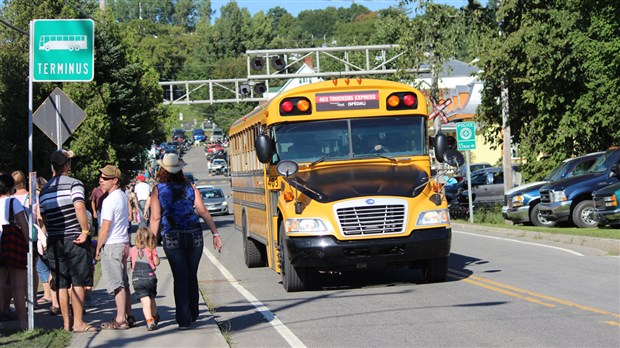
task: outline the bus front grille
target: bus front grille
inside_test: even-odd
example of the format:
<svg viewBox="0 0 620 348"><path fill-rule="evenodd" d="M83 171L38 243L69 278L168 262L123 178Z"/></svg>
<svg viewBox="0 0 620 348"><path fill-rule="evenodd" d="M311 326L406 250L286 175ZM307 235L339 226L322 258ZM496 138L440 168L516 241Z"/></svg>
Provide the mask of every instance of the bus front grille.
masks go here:
<svg viewBox="0 0 620 348"><path fill-rule="evenodd" d="M404 205L379 205L375 206L357 206L341 208L336 210L340 226L345 236L386 234L403 232L406 213Z"/></svg>

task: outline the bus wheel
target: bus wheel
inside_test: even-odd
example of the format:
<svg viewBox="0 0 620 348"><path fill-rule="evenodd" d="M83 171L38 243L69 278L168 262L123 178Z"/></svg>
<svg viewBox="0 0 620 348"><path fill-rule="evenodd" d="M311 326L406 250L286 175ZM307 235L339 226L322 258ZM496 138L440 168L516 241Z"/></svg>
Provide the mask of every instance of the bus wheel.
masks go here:
<svg viewBox="0 0 620 348"><path fill-rule="evenodd" d="M262 245L257 241L248 237L249 234L247 230L247 222L244 213L243 218L242 226L243 240L244 260L247 267L250 268L261 267L265 265L265 258L263 257L264 253L261 251Z"/></svg>
<svg viewBox="0 0 620 348"><path fill-rule="evenodd" d="M306 286L307 269L300 267L294 267L288 257L285 244L284 243L284 229L282 223L279 228L279 245L281 265L280 271L282 278L282 283L286 292L296 292L305 290Z"/></svg>
<svg viewBox="0 0 620 348"><path fill-rule="evenodd" d="M446 256L428 260L423 271L424 273L425 280L429 283L444 282L447 276L448 264L448 256Z"/></svg>

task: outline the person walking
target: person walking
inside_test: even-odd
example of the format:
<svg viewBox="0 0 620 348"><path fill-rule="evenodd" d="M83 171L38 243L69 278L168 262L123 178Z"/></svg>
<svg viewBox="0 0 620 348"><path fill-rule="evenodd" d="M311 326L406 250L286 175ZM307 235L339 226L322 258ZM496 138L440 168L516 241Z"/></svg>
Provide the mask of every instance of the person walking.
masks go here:
<svg viewBox="0 0 620 348"><path fill-rule="evenodd" d="M72 151L60 149L52 152L50 159L54 176L41 188L39 206L42 222L47 232L47 248L49 265L52 276L52 286L56 290L63 320L64 329L75 333L98 331L94 327L83 321L85 293L84 286L93 286L93 274L91 266L92 259L91 244L85 200L84 185L80 180L73 178L68 175L74 155ZM69 307L71 306L73 314L73 325L71 321ZM68 289L71 289L71 303Z"/></svg>
<svg viewBox="0 0 620 348"><path fill-rule="evenodd" d="M147 331L152 331L158 329L159 315L157 312L156 300L157 290L157 277L155 271L160 262L160 259L157 253L157 241L154 235L145 227L139 227L136 234L135 243L130 252L130 257L132 268L132 282L136 296L142 304L143 308L143 313L145 318Z"/></svg>
<svg viewBox="0 0 620 348"><path fill-rule="evenodd" d="M27 265L28 243L29 238L27 222L22 204L16 198L10 197L14 192L15 181L11 175L4 173L0 173L0 238L1 242L0 249L0 298L3 304L10 302L10 296L12 295L16 311L20 329L24 330L28 329L27 321L26 302L27 274ZM10 278L10 290L7 286L7 278ZM2 308L3 310L8 311L8 308Z"/></svg>
<svg viewBox="0 0 620 348"><path fill-rule="evenodd" d="M103 201L108 195L102 190L100 186L96 186L92 191L89 199L90 201L93 220L93 224L95 228L95 235L98 235L98 233L101 223L100 219L101 209Z"/></svg>
<svg viewBox="0 0 620 348"><path fill-rule="evenodd" d="M107 292L114 295L117 310L116 317L109 321L101 324L101 328L106 330L127 329L135 324L135 320L132 314L127 266L130 244L130 240L127 227L129 223L129 210L127 197L120 187L121 172L115 165L108 165L100 169L100 176L99 181L101 189L108 194L102 205L101 214L101 223L96 250L96 260L101 260L102 275L106 281Z"/></svg>
<svg viewBox="0 0 620 348"><path fill-rule="evenodd" d="M200 223L199 216L204 220L212 232L214 250L221 251L222 243L216 226L204 204L201 196L197 189L187 181L182 171L185 164L176 154L165 154L158 163L161 168L158 173L158 183L152 190L150 204L150 231L156 236L161 232L163 248L170 265L174 280L175 318L180 330L190 329L193 322L197 321L199 314L199 292L197 275L198 267L203 251L203 231Z"/></svg>
<svg viewBox="0 0 620 348"><path fill-rule="evenodd" d="M134 187L134 192L137 200L138 206L139 222L139 226L147 226L147 215L145 207L148 198L150 194L151 189L150 184L146 183L146 179L144 175L141 174L137 176L137 182Z"/></svg>

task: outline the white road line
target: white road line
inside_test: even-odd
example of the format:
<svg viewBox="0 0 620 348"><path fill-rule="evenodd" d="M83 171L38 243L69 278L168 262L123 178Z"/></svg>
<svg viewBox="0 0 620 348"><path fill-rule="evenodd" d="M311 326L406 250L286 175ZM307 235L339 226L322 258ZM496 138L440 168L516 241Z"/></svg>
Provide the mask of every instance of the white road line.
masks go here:
<svg viewBox="0 0 620 348"><path fill-rule="evenodd" d="M205 243L203 248L203 252L225 277L231 285L253 305L263 316L272 327L288 342L291 347L305 348L306 347L300 339L294 334L264 305L251 293L238 283L238 282L233 276L219 261L207 247Z"/></svg>
<svg viewBox="0 0 620 348"><path fill-rule="evenodd" d="M453 230L453 232L470 235L475 236L488 238L501 240L518 243L536 246L549 248L558 250L573 254L579 256L584 256L583 254L567 249L559 247L542 244L530 242L528 242L512 239L499 237L480 234L458 231Z"/></svg>

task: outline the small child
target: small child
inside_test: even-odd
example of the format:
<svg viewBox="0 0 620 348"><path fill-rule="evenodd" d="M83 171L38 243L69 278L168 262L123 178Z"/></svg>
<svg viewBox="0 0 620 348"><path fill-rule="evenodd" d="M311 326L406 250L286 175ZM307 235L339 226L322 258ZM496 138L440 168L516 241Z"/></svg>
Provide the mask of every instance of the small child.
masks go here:
<svg viewBox="0 0 620 348"><path fill-rule="evenodd" d="M131 249L130 254L132 269L132 281L135 293L140 300L143 306L143 312L146 322L148 331L156 330L159 320L155 299L157 292L157 278L155 272L156 267L160 262L156 249L157 241L155 236L145 227L139 227L136 233L135 244Z"/></svg>

